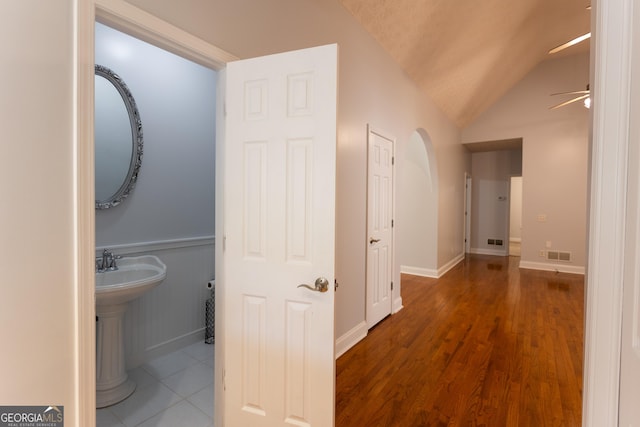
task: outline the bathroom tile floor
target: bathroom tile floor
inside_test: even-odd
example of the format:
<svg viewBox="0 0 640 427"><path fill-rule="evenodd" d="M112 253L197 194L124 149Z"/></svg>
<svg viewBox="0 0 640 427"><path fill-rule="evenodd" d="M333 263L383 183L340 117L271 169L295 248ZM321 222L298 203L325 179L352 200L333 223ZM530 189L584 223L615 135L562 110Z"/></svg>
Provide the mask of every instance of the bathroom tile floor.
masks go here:
<svg viewBox="0 0 640 427"><path fill-rule="evenodd" d="M127 399L113 406L97 410L97 427L213 427L213 412L214 390L213 378L214 366L214 346L202 342L198 342L175 352L155 359L129 372L129 375L137 385L135 392Z"/></svg>

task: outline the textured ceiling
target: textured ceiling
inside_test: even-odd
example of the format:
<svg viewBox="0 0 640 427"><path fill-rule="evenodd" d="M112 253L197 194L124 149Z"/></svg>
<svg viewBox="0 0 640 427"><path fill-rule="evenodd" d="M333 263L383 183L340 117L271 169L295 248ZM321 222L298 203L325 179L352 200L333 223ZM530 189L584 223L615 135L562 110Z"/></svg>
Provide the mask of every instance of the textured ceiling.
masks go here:
<svg viewBox="0 0 640 427"><path fill-rule="evenodd" d="M552 48L590 31L590 11L585 8L590 4L588 0L340 0L346 8L399 64L405 71L460 128L468 125L520 80L540 62L553 57L547 53ZM553 56L566 55L588 50L588 40Z"/></svg>

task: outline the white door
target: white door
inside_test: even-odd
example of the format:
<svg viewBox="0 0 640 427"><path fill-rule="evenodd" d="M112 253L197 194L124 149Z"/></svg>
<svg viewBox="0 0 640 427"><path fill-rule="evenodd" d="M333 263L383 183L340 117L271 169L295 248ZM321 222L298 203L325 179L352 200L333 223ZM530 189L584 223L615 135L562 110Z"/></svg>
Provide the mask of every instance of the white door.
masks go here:
<svg viewBox="0 0 640 427"><path fill-rule="evenodd" d="M227 68L224 179L224 235L223 273L225 294L224 315L224 426L332 426L334 422L335 367L334 346L334 272L337 45L332 45L230 63Z"/></svg>
<svg viewBox="0 0 640 427"><path fill-rule="evenodd" d="M370 328L391 313L392 305L393 219L393 160L394 140L376 131L368 128L368 183L367 206L367 252L366 317L367 327Z"/></svg>

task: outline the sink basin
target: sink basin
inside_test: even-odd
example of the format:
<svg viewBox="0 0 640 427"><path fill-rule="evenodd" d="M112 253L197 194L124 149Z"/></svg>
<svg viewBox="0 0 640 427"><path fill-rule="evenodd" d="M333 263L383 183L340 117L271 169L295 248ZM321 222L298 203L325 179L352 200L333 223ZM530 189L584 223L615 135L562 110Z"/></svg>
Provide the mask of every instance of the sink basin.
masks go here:
<svg viewBox="0 0 640 427"><path fill-rule="evenodd" d="M134 392L136 385L128 376L126 372L123 333L124 315L130 301L139 297L156 286L166 278L166 266L157 256L145 255L136 257L125 257L117 260L118 270L96 273L95 280L96 310L97 323L96 334L96 407L101 408L115 404L125 399Z"/></svg>
<svg viewBox="0 0 640 427"><path fill-rule="evenodd" d="M108 305L121 304L133 300L157 285L166 278L166 266L158 257L151 255L146 255L135 257L124 257L117 261L118 270L96 273L96 304L100 306Z"/></svg>

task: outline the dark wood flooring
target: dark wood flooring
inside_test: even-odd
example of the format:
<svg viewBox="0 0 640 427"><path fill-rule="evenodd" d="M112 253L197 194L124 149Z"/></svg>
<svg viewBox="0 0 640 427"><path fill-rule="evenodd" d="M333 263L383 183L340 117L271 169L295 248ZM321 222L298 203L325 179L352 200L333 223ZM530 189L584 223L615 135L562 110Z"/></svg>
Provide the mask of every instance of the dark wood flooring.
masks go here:
<svg viewBox="0 0 640 427"><path fill-rule="evenodd" d="M408 275L402 275L403 310L385 319L369 331L369 335L337 360L336 397L336 427L419 426L529 426L533 427L552 426L572 427L581 425L581 399L582 389L584 276L518 269L519 257L499 257L467 255L467 259L438 280Z"/></svg>

